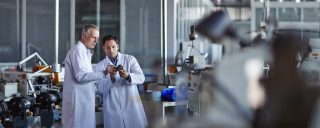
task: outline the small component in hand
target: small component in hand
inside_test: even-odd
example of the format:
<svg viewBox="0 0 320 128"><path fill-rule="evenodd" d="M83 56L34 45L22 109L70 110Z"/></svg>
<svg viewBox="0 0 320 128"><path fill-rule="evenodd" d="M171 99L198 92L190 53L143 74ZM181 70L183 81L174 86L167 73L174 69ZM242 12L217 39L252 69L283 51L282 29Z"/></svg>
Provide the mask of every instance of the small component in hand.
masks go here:
<svg viewBox="0 0 320 128"><path fill-rule="evenodd" d="M118 70L122 70L123 68L123 66L122 65L118 65L116 68L117 72Z"/></svg>

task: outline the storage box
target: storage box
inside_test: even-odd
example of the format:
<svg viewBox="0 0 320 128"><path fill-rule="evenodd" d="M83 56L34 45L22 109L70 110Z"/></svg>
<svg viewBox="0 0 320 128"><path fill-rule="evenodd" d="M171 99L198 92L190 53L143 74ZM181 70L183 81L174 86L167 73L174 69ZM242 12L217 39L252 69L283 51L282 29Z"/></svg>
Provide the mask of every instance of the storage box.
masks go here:
<svg viewBox="0 0 320 128"><path fill-rule="evenodd" d="M0 91L7 97L11 97L13 95L18 93L17 89L18 83L0 83Z"/></svg>

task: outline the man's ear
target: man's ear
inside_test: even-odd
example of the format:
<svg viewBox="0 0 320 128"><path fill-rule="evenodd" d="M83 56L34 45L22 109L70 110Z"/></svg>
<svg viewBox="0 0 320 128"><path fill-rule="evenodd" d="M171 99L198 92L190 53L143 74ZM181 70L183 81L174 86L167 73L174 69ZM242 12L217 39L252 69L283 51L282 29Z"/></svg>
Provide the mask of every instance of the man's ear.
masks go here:
<svg viewBox="0 0 320 128"><path fill-rule="evenodd" d="M86 34L83 34L81 37L83 40L86 36Z"/></svg>

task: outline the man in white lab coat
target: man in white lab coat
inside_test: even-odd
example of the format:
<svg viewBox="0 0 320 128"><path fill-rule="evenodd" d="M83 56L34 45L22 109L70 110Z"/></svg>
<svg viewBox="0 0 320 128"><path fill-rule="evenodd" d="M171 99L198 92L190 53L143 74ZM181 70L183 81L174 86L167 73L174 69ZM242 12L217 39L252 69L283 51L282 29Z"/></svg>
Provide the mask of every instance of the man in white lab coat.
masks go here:
<svg viewBox="0 0 320 128"><path fill-rule="evenodd" d="M103 101L104 123L104 128L143 128L147 127L147 121L143 106L137 89L137 84L142 84L145 79L144 75L135 57L125 54L118 52L119 48L119 44L116 36L108 35L103 38L103 49L107 57L96 65L96 71L103 71L107 65L108 74L105 79L96 82L97 87L98 91L103 92ZM120 65L124 68L121 69L115 68Z"/></svg>
<svg viewBox="0 0 320 128"><path fill-rule="evenodd" d="M99 33L98 28L94 25L85 25L82 31L82 36L80 41L73 47L69 51L65 59L65 76L63 88L62 101L62 124L64 128L96 128L95 119L95 86L94 81L96 81L104 78L108 70L102 70L98 72L93 72L92 66L91 64L92 50L95 46L99 37ZM103 69L104 67L100 67Z"/></svg>

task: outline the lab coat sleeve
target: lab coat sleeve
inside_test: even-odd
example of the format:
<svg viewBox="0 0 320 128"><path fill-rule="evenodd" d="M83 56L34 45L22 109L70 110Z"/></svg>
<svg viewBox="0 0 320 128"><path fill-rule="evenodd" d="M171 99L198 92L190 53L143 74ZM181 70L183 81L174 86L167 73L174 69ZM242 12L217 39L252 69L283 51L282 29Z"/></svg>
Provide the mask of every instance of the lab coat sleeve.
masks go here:
<svg viewBox="0 0 320 128"><path fill-rule="evenodd" d="M104 94L108 93L109 91L110 90L116 85L112 83L109 75L106 76L106 77L101 80L96 81L96 84L95 82L97 89L97 91ZM99 63L96 66L95 72L96 71L100 71L101 73L104 69L103 61Z"/></svg>
<svg viewBox="0 0 320 128"><path fill-rule="evenodd" d="M96 83L97 91L103 94L105 94L109 92L116 84L113 84L110 79L106 78L103 79L98 81L96 81L95 85Z"/></svg>
<svg viewBox="0 0 320 128"><path fill-rule="evenodd" d="M86 64L85 57L87 57L83 54L82 54L80 50L78 50L74 52L71 57L72 62L71 62L73 70L74 75L76 79L79 83L86 83L102 79L104 75L103 72L88 72L87 70L88 66L92 66L90 63L90 65ZM91 68L93 67L89 67Z"/></svg>
<svg viewBox="0 0 320 128"><path fill-rule="evenodd" d="M133 58L130 58L130 70L129 72L131 81L130 79L129 81L127 80L125 81L129 84L142 84L144 82L145 78L145 77L142 70L137 61L135 57L131 57Z"/></svg>

